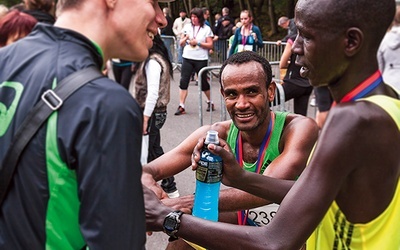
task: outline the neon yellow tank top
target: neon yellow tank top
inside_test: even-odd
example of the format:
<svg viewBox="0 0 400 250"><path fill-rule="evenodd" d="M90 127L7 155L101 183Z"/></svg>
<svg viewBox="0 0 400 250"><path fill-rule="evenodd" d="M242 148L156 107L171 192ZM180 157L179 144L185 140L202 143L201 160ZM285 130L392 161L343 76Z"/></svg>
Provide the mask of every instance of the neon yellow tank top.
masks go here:
<svg viewBox="0 0 400 250"><path fill-rule="evenodd" d="M385 211L372 221L364 224L357 223L357 224L350 223L340 209L335 201L334 201L319 225L307 241L307 250L327 250L331 249L344 250L352 249L353 250L376 250L400 250L400 181L398 181L393 199ZM376 95L362 99L358 99L372 102L384 109L392 118L396 123L400 132L400 101L386 96Z"/></svg>

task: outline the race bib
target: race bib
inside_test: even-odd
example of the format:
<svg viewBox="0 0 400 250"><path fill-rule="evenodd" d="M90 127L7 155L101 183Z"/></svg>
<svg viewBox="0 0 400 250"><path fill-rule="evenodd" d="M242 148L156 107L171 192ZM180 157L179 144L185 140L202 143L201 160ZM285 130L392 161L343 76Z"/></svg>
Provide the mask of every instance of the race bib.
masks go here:
<svg viewBox="0 0 400 250"><path fill-rule="evenodd" d="M249 209L248 214L248 219L253 221L255 225L260 226L265 226L269 224L276 213L279 207L279 205L274 203L272 204L271 204L256 208L252 209Z"/></svg>
<svg viewBox="0 0 400 250"><path fill-rule="evenodd" d="M238 52L248 51L252 51L253 49L253 45L247 45L239 44L238 47Z"/></svg>

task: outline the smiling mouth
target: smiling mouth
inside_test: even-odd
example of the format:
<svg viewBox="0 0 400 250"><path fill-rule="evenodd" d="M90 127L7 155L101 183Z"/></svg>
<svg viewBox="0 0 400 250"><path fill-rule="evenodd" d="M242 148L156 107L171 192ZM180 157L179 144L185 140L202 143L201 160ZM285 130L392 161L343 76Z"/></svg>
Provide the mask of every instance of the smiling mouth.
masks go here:
<svg viewBox="0 0 400 250"><path fill-rule="evenodd" d="M235 114L236 117L241 118L248 118L253 116L254 114L255 113L252 113L248 114Z"/></svg>

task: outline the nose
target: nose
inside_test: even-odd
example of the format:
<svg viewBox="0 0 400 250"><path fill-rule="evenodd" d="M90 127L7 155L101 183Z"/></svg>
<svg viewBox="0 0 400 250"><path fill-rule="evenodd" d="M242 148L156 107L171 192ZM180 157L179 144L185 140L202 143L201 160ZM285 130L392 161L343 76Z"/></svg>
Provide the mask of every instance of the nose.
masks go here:
<svg viewBox="0 0 400 250"><path fill-rule="evenodd" d="M156 12L156 21L160 29L161 28L162 28L166 27L167 23L167 21L159 5L157 3Z"/></svg>
<svg viewBox="0 0 400 250"><path fill-rule="evenodd" d="M296 37L296 38L292 46L292 53L299 55L302 55L303 53L302 46L303 42L303 38L298 34Z"/></svg>
<svg viewBox="0 0 400 250"><path fill-rule="evenodd" d="M249 103L245 95L239 95L235 104L235 107L240 110L243 110L248 108L249 107Z"/></svg>

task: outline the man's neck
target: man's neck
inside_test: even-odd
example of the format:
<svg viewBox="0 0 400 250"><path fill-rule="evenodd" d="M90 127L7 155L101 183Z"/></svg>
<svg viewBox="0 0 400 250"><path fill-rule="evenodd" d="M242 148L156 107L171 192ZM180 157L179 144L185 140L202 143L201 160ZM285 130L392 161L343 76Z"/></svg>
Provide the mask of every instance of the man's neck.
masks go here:
<svg viewBox="0 0 400 250"><path fill-rule="evenodd" d="M266 119L263 124L260 125L256 128L252 130L246 131L241 131L240 130L243 142L244 143L248 143L253 147L258 147L261 145L265 135L267 132L269 124L271 118L270 115L266 118Z"/></svg>

